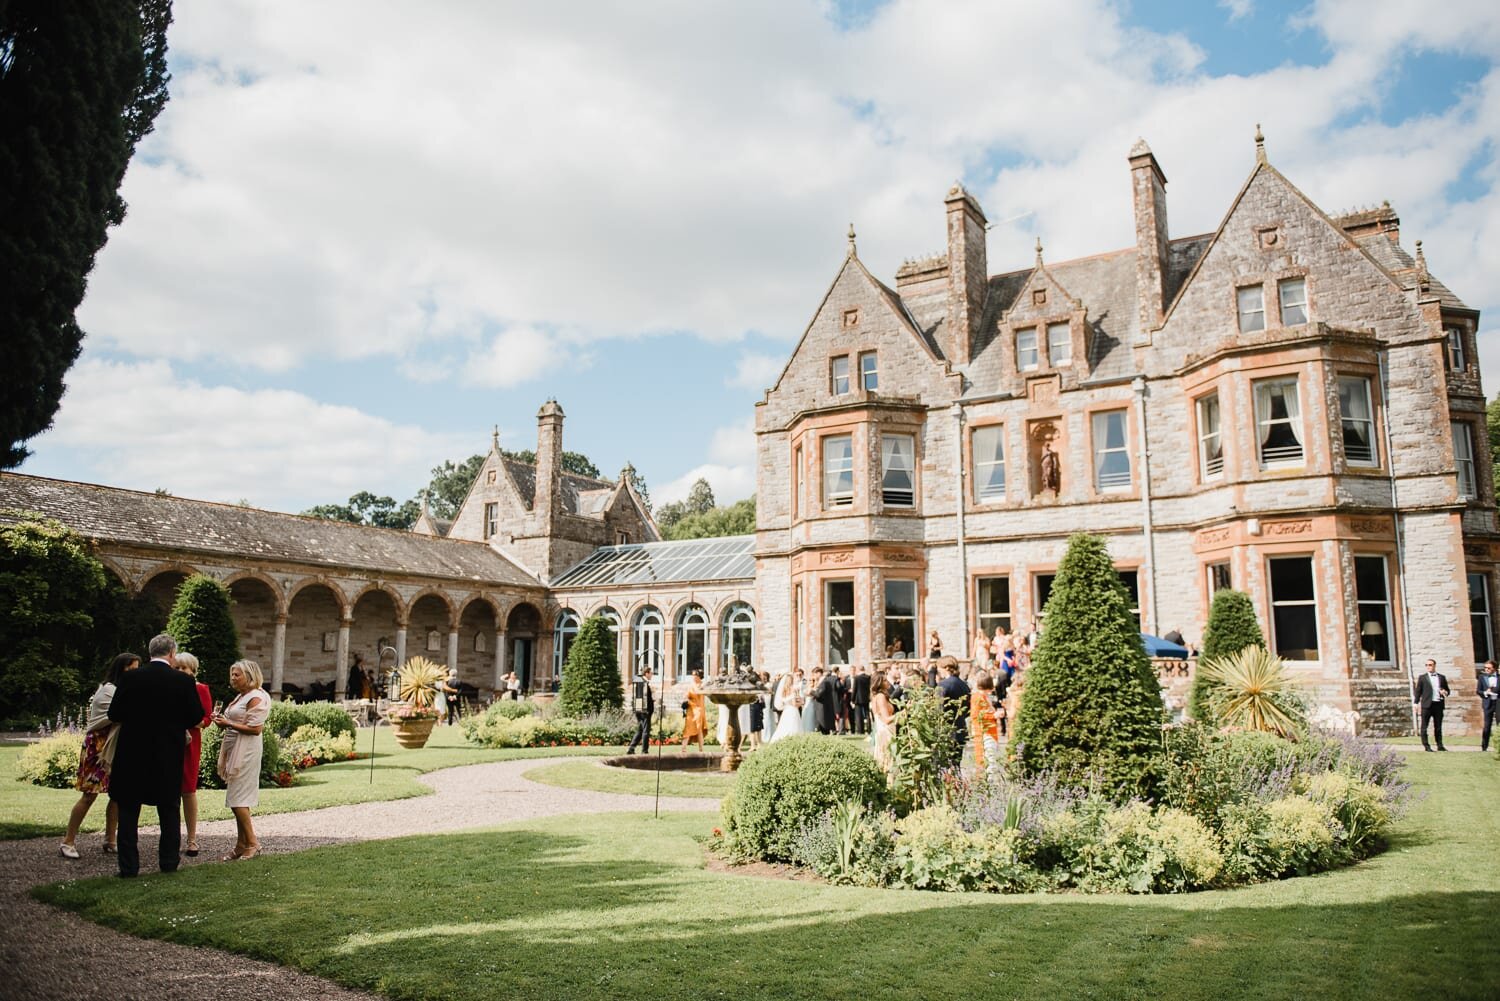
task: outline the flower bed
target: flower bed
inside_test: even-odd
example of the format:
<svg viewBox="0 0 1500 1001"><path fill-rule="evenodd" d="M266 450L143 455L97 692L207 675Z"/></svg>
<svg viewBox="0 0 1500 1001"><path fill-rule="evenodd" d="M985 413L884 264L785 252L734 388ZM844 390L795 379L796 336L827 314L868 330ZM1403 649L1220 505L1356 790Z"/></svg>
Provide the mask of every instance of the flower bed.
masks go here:
<svg viewBox="0 0 1500 1001"><path fill-rule="evenodd" d="M546 712L552 707L538 707L542 712L519 716L516 706L529 704L501 701L491 705L485 712L463 718L459 723L466 739L482 746L498 748L570 747L575 746L617 746L629 743L637 731L638 722L631 712L623 710L604 710L578 719ZM669 713L665 721L665 736L656 725L652 731L652 745L680 745L683 726L682 715Z"/></svg>

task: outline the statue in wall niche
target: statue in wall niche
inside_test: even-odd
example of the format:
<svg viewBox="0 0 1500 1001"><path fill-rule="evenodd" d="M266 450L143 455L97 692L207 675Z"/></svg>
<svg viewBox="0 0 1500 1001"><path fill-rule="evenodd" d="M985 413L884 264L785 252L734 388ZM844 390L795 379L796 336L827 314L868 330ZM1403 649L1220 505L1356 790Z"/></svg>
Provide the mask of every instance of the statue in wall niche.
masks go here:
<svg viewBox="0 0 1500 1001"><path fill-rule="evenodd" d="M1052 444L1050 440L1044 442L1043 449L1040 459L1040 468L1041 482L1043 489L1052 491L1055 495L1060 493L1060 456L1052 449Z"/></svg>

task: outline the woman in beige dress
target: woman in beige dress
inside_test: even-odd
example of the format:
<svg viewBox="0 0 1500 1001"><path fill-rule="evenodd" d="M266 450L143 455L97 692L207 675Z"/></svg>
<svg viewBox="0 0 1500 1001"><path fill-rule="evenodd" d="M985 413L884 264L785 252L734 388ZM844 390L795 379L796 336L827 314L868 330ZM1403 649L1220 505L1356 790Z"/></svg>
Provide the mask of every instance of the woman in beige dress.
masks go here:
<svg viewBox="0 0 1500 1001"><path fill-rule="evenodd" d="M223 861L253 858L261 849L252 825L250 810L257 804L263 745L261 734L270 710L270 696L262 689L263 675L261 667L255 661L241 660L231 666L229 681L237 695L212 721L224 730L216 771L226 783L226 804L233 813L238 828L234 852L223 857Z"/></svg>
<svg viewBox="0 0 1500 1001"><path fill-rule="evenodd" d="M874 755L882 768L889 770L891 766L889 745L893 734L895 709L890 697L890 683L884 671L877 671L874 676L871 688L871 714L874 724Z"/></svg>

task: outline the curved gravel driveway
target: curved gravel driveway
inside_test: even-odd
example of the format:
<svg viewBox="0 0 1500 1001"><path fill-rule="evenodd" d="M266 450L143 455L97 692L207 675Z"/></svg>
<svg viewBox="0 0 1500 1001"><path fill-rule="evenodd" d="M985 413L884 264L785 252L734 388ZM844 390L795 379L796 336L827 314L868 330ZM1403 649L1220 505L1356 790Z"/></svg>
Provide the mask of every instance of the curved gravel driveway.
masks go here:
<svg viewBox="0 0 1500 1001"><path fill-rule="evenodd" d="M82 860L70 862L57 855L58 836L0 843L0 911L8 928L0 938L0 995L30 1000L147 999L154 1001L266 1001L272 999L349 999L373 997L291 969L212 949L188 947L124 935L36 901L26 893L33 886L73 878L113 874L115 857L102 854L99 833L79 837ZM257 817L254 824L267 854L292 852L323 844L448 832L561 814L650 811L653 797L552 787L522 779L523 772L576 758L518 760L445 769L419 777L436 795ZM201 856L182 865L210 864L233 847L233 821L200 824ZM662 810L694 811L717 808L717 799L662 797ZM146 873L155 865L155 828L142 828L141 853Z"/></svg>

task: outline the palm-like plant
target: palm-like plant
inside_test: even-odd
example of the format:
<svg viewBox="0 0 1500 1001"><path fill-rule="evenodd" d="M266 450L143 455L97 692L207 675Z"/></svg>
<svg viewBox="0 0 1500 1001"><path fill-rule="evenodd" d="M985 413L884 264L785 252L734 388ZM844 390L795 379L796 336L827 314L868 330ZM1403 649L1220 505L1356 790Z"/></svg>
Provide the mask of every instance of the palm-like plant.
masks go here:
<svg viewBox="0 0 1500 1001"><path fill-rule="evenodd" d="M1303 727L1304 715L1297 694L1295 681L1289 674L1281 658L1261 647L1249 646L1236 653L1200 662L1198 669L1214 687L1210 700L1212 709L1220 725L1273 733L1291 738Z"/></svg>
<svg viewBox="0 0 1500 1001"><path fill-rule="evenodd" d="M442 666L431 660L423 657L412 657L400 670L398 679L400 699L413 705L424 706L431 706L435 700L436 687L446 676L446 672Z"/></svg>

